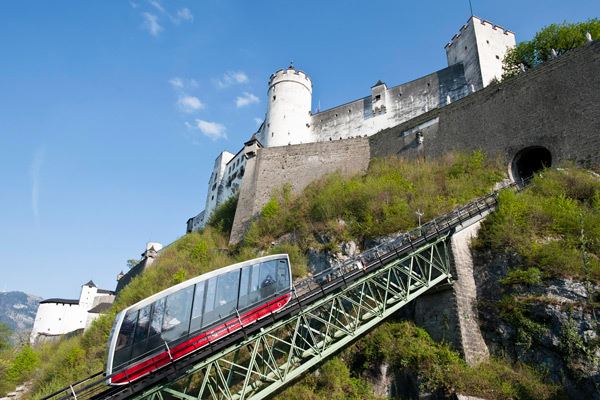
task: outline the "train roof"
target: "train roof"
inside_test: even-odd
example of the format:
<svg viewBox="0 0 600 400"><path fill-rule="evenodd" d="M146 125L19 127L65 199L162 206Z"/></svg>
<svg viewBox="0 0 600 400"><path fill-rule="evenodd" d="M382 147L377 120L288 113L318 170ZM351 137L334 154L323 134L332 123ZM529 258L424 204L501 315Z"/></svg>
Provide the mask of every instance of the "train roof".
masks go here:
<svg viewBox="0 0 600 400"><path fill-rule="evenodd" d="M183 282L165 289L130 306L121 311L121 314L131 310L136 310L154 302L157 300L177 291L185 288L197 283L233 270L239 269L247 266L262 262L284 258L289 261L288 254L282 253L284 254L278 254L255 258L220 268L187 280Z"/></svg>

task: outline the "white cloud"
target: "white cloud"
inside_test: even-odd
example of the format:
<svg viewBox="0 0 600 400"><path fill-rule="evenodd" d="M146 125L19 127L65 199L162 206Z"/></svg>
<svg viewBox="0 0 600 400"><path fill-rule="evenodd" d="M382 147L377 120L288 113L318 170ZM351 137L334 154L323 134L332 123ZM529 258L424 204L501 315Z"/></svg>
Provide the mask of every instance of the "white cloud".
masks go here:
<svg viewBox="0 0 600 400"><path fill-rule="evenodd" d="M223 139L227 138L226 131L226 127L219 123L196 119L192 125L188 122L185 123L189 129L195 129L200 130L201 133L212 140Z"/></svg>
<svg viewBox="0 0 600 400"><path fill-rule="evenodd" d="M146 12L145 11L142 15L144 19L144 28L153 36L158 36L163 29L163 28L158 22L158 18L156 15Z"/></svg>
<svg viewBox="0 0 600 400"><path fill-rule="evenodd" d="M150 3L151 5L159 11L163 13L167 12L166 11L162 5L161 5L159 1L153 0L151 0Z"/></svg>
<svg viewBox="0 0 600 400"><path fill-rule="evenodd" d="M247 106L253 104L259 103L259 98L253 94L248 92L244 92L241 96L236 97L236 100L235 100L237 108L239 108Z"/></svg>
<svg viewBox="0 0 600 400"><path fill-rule="evenodd" d="M248 78L246 74L242 71L232 71L225 73L221 79L216 80L217 87L223 88L228 87L235 84L242 84L248 82Z"/></svg>
<svg viewBox="0 0 600 400"><path fill-rule="evenodd" d="M173 88L174 89L183 89L184 85L183 79L178 77L174 77L168 81L169 83Z"/></svg>
<svg viewBox="0 0 600 400"><path fill-rule="evenodd" d="M192 13L191 12L188 8L181 8L183 9L179 9L176 14L178 20L191 21L189 22L193 21L194 18Z"/></svg>
<svg viewBox="0 0 600 400"><path fill-rule="evenodd" d="M44 148L38 148L34 154L32 162L30 166L30 173L32 186L31 191L31 201L32 211L36 224L39 223L39 189L40 173L41 169L44 159L45 152Z"/></svg>
<svg viewBox="0 0 600 400"><path fill-rule="evenodd" d="M168 82L174 90L179 91L179 90L188 89L194 89L198 87L199 86L198 82L194 79L190 78L172 77Z"/></svg>
<svg viewBox="0 0 600 400"><path fill-rule="evenodd" d="M261 118L255 117L254 120L257 126L259 126L263 123L263 119Z"/></svg>
<svg viewBox="0 0 600 400"><path fill-rule="evenodd" d="M202 109L205 107L205 104L200 101L197 97L188 95L184 95L179 98L177 103L180 109L184 112L188 113L192 113Z"/></svg>

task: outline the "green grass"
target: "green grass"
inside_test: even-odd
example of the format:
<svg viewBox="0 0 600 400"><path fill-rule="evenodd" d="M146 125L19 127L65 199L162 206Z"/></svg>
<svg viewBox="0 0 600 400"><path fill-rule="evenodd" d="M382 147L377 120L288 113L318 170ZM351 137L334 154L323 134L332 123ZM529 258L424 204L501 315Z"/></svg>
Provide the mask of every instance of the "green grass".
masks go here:
<svg viewBox="0 0 600 400"><path fill-rule="evenodd" d="M520 268L521 272L513 271L507 277L504 283L514 283L520 279L540 281L544 279L559 277L600 282L600 179L589 172L571 167L563 170L547 170L541 175L534 178L532 184L521 193L506 191L500 194L498 210L485 221L480 232L476 247L482 249L489 249L496 252L514 252L520 255L526 264Z"/></svg>

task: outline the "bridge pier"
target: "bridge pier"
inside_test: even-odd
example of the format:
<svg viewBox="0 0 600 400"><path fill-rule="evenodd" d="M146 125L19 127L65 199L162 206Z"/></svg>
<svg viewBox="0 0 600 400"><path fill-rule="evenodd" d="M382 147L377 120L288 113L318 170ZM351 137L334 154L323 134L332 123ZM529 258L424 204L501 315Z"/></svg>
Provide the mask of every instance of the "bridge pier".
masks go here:
<svg viewBox="0 0 600 400"><path fill-rule="evenodd" d="M473 270L473 260L470 248L470 243L477 235L481 222L478 222L458 232L451 237L451 269L454 281L451 285L441 286L438 290L427 293L416 300L414 309L415 323L427 330L434 340L450 343L453 347L461 351L468 364L474 365L489 358L489 351L483 337L479 326L477 314L477 292Z"/></svg>

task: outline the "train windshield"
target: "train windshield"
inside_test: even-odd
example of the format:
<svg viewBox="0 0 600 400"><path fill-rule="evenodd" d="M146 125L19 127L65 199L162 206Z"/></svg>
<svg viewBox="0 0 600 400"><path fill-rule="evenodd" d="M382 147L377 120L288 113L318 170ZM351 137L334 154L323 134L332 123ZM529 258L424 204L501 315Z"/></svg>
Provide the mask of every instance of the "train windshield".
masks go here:
<svg viewBox="0 0 600 400"><path fill-rule="evenodd" d="M251 312L255 308L285 292L289 292L291 280L287 256L248 265L213 276L168 294L145 306L127 311L122 322L116 342L113 366L116 369L137 359L142 359L155 352L156 348L164 348L194 333L205 331L218 324L236 317L242 313Z"/></svg>

